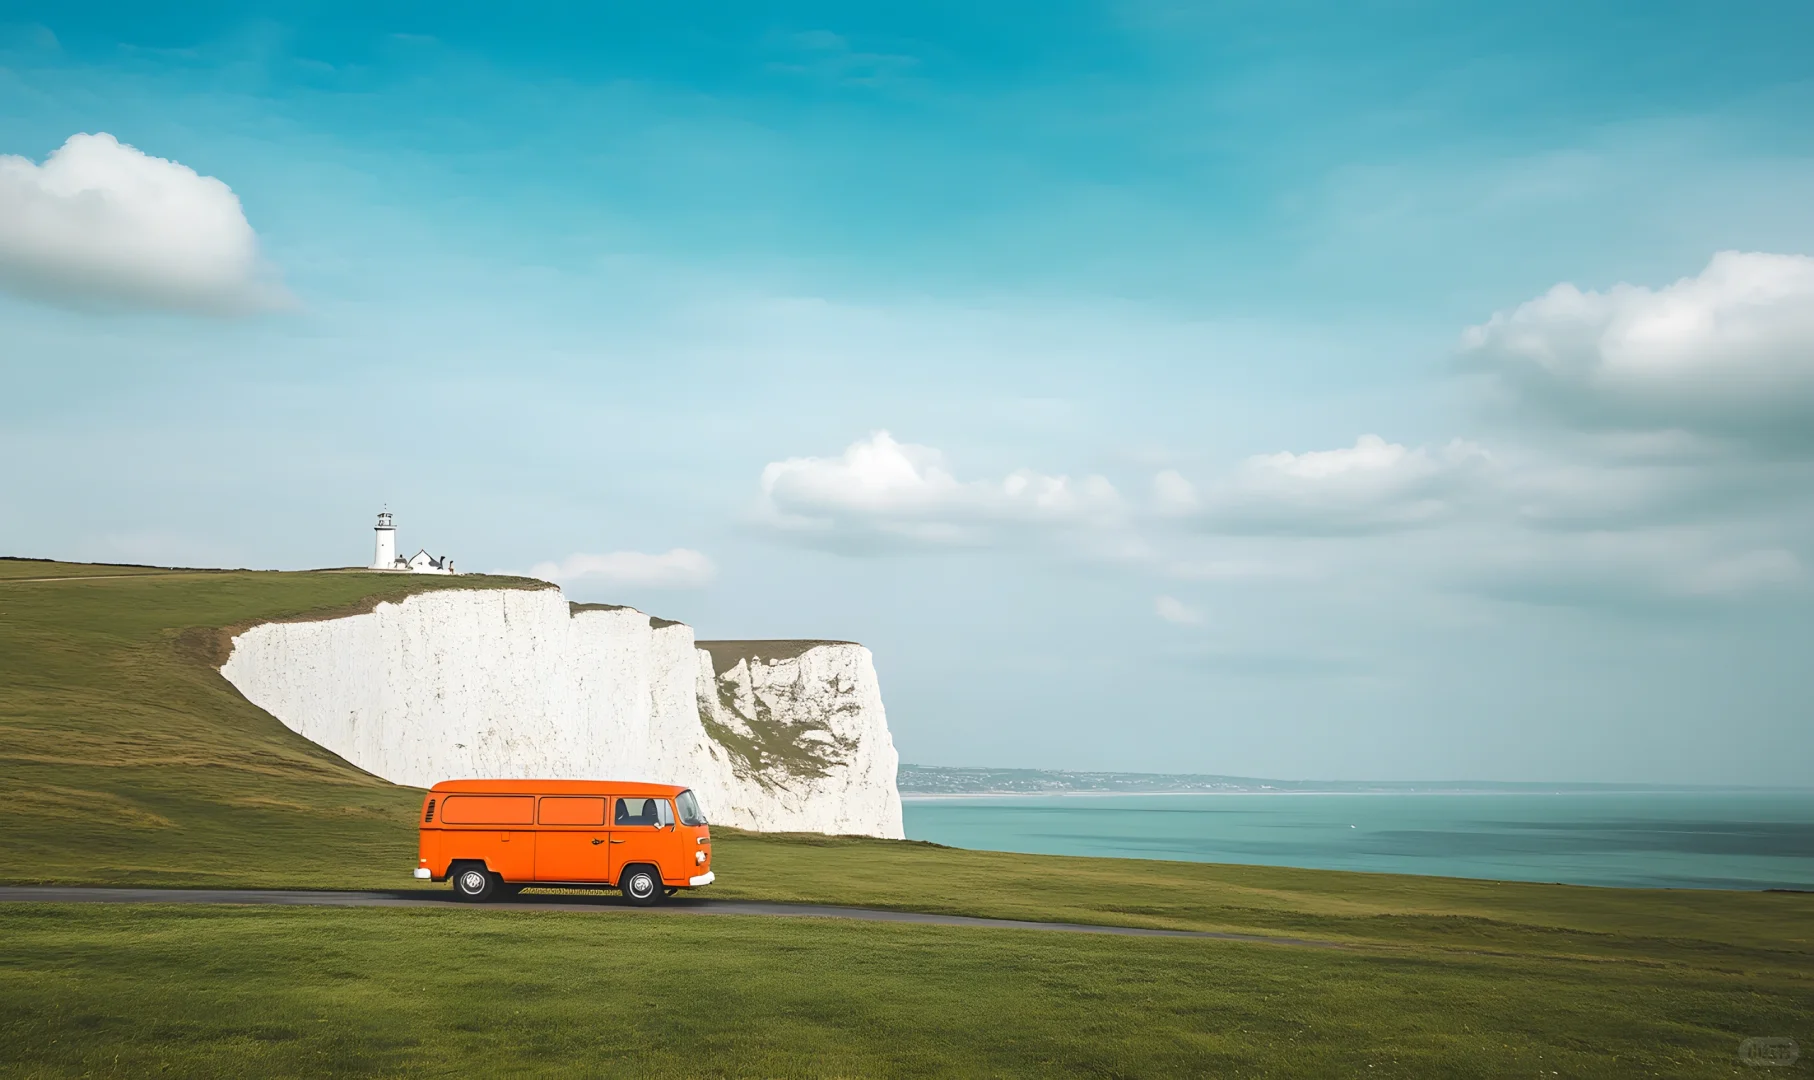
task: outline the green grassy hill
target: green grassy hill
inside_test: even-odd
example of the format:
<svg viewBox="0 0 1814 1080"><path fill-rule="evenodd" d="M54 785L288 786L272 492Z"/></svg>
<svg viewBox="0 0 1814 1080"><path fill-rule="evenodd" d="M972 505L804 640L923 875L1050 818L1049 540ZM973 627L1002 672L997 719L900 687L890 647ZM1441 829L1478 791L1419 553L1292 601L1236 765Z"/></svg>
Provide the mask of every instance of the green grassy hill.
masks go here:
<svg viewBox="0 0 1814 1080"><path fill-rule="evenodd" d="M377 602L431 589L540 585L515 579L408 577L337 571L298 573L177 570L0 559L0 786L10 793L0 804L0 878L10 881L174 883L393 884L418 796L364 773L295 734L246 700L218 674L231 629L262 621L367 610Z"/></svg>
<svg viewBox="0 0 1814 1080"><path fill-rule="evenodd" d="M726 924L654 929L630 916L536 916L526 912L102 912L72 908L0 910L0 1046L0 1075L141 1075L167 1065L189 1075L343 1071L617 1072L848 1075L1085 1071L1096 1074L1487 1075L1744 1072L1732 1054L1745 1035L1792 1035L1814 1050L1814 895L1622 890L1185 863L1011 855L862 839L717 833L714 894L1050 920L1226 930L1347 942L1339 954L1206 942L1117 942L930 928ZM544 587L508 577L402 578L365 573L202 571L0 559L0 882L409 888L415 857L414 817L421 793L373 778L294 734L242 698L218 673L232 629L260 621L346 614L431 588ZM609 1027L608 1016L572 1008L547 960L613 951L657 986L698 972L710 1015ZM643 993L587 969L588 1000L635 1008ZM490 1000L518 1016L508 1038L474 1025L474 1003ZM593 1057L534 1061L536 1032ZM702 1069L670 1044L678 1037L716 1048ZM979 1025L1020 993L1025 1021ZM435 991L402 973L432 951ZM486 982L480 962L516 991ZM327 938L362 944L318 952Z"/></svg>

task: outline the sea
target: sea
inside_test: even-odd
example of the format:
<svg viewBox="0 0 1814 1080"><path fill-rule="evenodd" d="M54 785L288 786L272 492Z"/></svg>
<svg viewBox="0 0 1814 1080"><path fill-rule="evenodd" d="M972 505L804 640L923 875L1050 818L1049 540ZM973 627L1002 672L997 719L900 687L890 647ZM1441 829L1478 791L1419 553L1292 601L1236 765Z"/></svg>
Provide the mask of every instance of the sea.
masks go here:
<svg viewBox="0 0 1814 1080"><path fill-rule="evenodd" d="M903 804L907 838L964 848L1047 854L1200 861L1622 887L1814 890L1814 791L1700 791L1378 793L1216 793L1119 795L905 796Z"/></svg>

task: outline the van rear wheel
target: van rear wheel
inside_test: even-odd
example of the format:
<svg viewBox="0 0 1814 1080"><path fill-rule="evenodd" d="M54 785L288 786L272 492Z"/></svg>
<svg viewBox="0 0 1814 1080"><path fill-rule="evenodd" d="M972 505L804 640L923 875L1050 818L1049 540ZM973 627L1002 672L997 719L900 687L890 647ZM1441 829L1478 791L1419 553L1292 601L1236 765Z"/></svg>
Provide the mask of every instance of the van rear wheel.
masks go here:
<svg viewBox="0 0 1814 1080"><path fill-rule="evenodd" d="M453 889L458 899L470 902L485 902L494 898L499 890L499 879L482 865L469 864L460 868L451 875Z"/></svg>
<svg viewBox="0 0 1814 1080"><path fill-rule="evenodd" d="M637 906L648 906L658 903L664 896L663 887L659 874L654 868L642 865L627 868L620 877L619 888L628 902Z"/></svg>

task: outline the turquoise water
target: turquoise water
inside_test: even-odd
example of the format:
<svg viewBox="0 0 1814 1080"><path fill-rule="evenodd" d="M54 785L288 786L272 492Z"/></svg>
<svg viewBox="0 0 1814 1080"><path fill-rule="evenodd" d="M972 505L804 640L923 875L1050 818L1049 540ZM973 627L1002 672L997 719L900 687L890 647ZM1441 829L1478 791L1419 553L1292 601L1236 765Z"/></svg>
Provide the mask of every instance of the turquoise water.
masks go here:
<svg viewBox="0 0 1814 1080"><path fill-rule="evenodd" d="M1814 792L1598 792L1581 794L1250 794L998 797L909 799L904 804L906 836L958 847L1036 853L1221 862L1615 886L1814 889Z"/></svg>

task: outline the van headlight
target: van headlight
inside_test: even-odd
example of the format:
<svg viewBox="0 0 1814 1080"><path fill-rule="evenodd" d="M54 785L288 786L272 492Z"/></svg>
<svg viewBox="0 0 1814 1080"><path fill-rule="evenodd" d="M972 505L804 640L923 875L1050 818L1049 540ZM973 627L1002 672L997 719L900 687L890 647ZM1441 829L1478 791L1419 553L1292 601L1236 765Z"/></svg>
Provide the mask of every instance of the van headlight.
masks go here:
<svg viewBox="0 0 1814 1080"><path fill-rule="evenodd" d="M698 850L695 854L695 859L696 865L702 865L706 862L707 854L704 850Z"/></svg>

